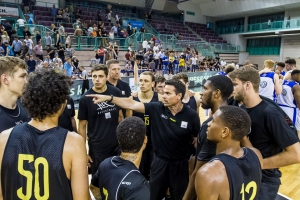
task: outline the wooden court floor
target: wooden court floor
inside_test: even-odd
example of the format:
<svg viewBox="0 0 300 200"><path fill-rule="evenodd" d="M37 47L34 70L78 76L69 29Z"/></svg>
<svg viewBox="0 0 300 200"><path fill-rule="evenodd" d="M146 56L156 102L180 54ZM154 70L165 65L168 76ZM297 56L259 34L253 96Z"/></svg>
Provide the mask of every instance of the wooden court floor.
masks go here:
<svg viewBox="0 0 300 200"><path fill-rule="evenodd" d="M282 183L279 189L279 193L283 194L283 195L288 197L294 200L300 200L300 164L294 164L296 165L291 165L286 167L280 168L282 175L281 181ZM199 116L200 116L201 123L205 121L208 117L205 115L205 111L200 107L200 112ZM77 109L75 118L77 122L77 126L78 126L77 113Z"/></svg>

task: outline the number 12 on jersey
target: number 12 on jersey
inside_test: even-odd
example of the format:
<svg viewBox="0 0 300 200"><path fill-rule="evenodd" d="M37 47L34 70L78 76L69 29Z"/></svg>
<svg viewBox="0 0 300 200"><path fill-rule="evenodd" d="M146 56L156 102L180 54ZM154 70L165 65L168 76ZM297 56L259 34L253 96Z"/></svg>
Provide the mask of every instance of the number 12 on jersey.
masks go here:
<svg viewBox="0 0 300 200"><path fill-rule="evenodd" d="M249 199L249 200L255 200L254 199L257 193L257 186L256 182L252 181L250 182L246 185L246 189L244 186L244 182L242 185L242 188L240 194L242 194L242 199L240 200L248 200L248 199L245 199L245 192L249 194L250 192L251 187L252 189L252 194Z"/></svg>
<svg viewBox="0 0 300 200"><path fill-rule="evenodd" d="M28 154L19 154L18 159L18 172L27 179L26 186L26 191L24 195L23 191L23 187L20 187L17 191L17 196L22 200L27 200L31 199L32 195L32 190L33 184L34 186L34 195L37 200L47 200L49 197L49 165L46 159L42 157L38 157L38 158L34 160L34 155ZM35 170L34 178L34 185L33 183L33 175L31 171L27 170L25 170L25 166L24 162L26 161L29 165L29 163L34 162L34 172ZM41 185L39 181L39 175L40 177L39 169L39 165L43 165L43 184ZM44 194L41 196L40 188L43 187ZM27 169L30 167L26 167Z"/></svg>

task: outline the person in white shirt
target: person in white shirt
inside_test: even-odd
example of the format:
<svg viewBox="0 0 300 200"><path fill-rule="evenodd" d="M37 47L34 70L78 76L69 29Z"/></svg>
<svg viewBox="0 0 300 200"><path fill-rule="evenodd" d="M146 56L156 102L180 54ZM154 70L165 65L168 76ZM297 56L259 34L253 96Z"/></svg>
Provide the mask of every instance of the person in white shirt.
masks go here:
<svg viewBox="0 0 300 200"><path fill-rule="evenodd" d="M154 53L154 59L155 65L155 69L158 69L159 60L160 58L160 54L159 50L156 50Z"/></svg>
<svg viewBox="0 0 300 200"><path fill-rule="evenodd" d="M32 55L33 45L33 41L31 39L30 40L28 36L25 36L25 40L24 41L26 42L26 46L28 46L29 50L29 55Z"/></svg>
<svg viewBox="0 0 300 200"><path fill-rule="evenodd" d="M143 44L142 42L142 46L143 48L145 54L147 50L147 48L148 43L147 39L144 39Z"/></svg>
<svg viewBox="0 0 300 200"><path fill-rule="evenodd" d="M153 52L159 51L159 48L157 43L155 43L155 46L153 48Z"/></svg>
<svg viewBox="0 0 300 200"><path fill-rule="evenodd" d="M198 59L196 56L197 55L193 55L190 59L192 63L192 72L196 72L196 71L198 67L197 63Z"/></svg>
<svg viewBox="0 0 300 200"><path fill-rule="evenodd" d="M59 35L64 35L65 34L65 30L62 24L60 22L59 26L59 30L58 28Z"/></svg>
<svg viewBox="0 0 300 200"><path fill-rule="evenodd" d="M131 46L130 44L128 48L129 52L132 52L133 51Z"/></svg>
<svg viewBox="0 0 300 200"><path fill-rule="evenodd" d="M18 20L17 19L17 24L18 22L20 32L23 33L24 29L25 20L23 20L20 16Z"/></svg>
<svg viewBox="0 0 300 200"><path fill-rule="evenodd" d="M45 38L44 36L45 42L45 46L51 46L52 40L52 38L49 34L49 32L47 32Z"/></svg>
<svg viewBox="0 0 300 200"><path fill-rule="evenodd" d="M57 63L62 62L62 61L58 56L58 54L56 54L55 57L52 62L56 64Z"/></svg>

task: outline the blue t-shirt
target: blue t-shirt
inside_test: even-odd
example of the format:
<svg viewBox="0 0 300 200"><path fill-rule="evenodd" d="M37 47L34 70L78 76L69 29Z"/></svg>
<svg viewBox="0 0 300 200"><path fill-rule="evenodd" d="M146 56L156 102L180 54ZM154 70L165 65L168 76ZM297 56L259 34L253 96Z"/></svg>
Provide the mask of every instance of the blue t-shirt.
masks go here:
<svg viewBox="0 0 300 200"><path fill-rule="evenodd" d="M65 62L63 68L64 69L66 70L66 75L68 76L72 76L72 71L73 67L72 67L71 63L67 62Z"/></svg>

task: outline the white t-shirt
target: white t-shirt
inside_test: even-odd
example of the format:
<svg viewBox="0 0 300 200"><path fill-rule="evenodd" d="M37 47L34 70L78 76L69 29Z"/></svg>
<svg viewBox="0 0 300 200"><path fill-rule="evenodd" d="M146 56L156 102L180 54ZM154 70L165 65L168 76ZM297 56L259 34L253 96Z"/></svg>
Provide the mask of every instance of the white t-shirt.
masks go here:
<svg viewBox="0 0 300 200"><path fill-rule="evenodd" d="M30 47L29 48L29 50L32 50L33 46L32 48L33 45L33 41L30 39L25 40L27 39L23 40L26 42L26 46Z"/></svg>
<svg viewBox="0 0 300 200"><path fill-rule="evenodd" d="M160 52L156 53L154 53L154 59L159 59L160 57Z"/></svg>
<svg viewBox="0 0 300 200"><path fill-rule="evenodd" d="M26 22L22 19L18 19L17 21L19 25L19 27L24 27L24 22Z"/></svg>
<svg viewBox="0 0 300 200"><path fill-rule="evenodd" d="M192 65L197 65L197 60L199 59L192 57L191 60L192 61Z"/></svg>
<svg viewBox="0 0 300 200"><path fill-rule="evenodd" d="M159 47L158 46L154 46L153 48L153 52L159 51Z"/></svg>
<svg viewBox="0 0 300 200"><path fill-rule="evenodd" d="M147 48L148 42L149 41L143 41L142 45L144 47L142 48Z"/></svg>

